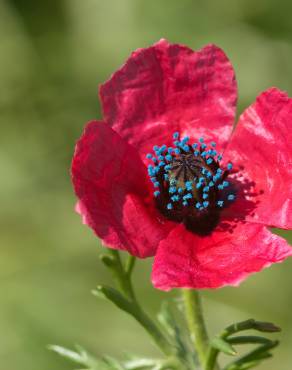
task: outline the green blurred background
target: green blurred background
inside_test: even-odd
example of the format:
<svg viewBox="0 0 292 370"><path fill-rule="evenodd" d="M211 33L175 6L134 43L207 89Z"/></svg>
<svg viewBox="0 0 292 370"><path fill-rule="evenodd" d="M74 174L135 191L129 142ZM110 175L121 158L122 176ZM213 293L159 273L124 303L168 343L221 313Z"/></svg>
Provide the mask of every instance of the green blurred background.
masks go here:
<svg viewBox="0 0 292 370"><path fill-rule="evenodd" d="M69 169L75 141L79 136L86 121L101 117L97 86L122 64L133 49L150 45L162 37L197 48L211 42L221 46L230 58L236 70L239 88L239 112L254 100L259 92L273 85L292 93L292 1L252 0L66 0L0 0L0 107L1 125L0 148L1 177L0 186L1 201L0 318L0 369L17 370L57 370L72 369L72 365L47 350L47 344L56 343L69 347L76 343L81 344L97 355L105 353L120 356L126 351L149 355L158 354L142 330L124 314L118 311L108 303L96 300L89 291L98 283L110 283L110 278L98 258L101 248L90 230L81 224L79 217L73 210L75 200L70 182ZM205 292L205 305L211 334L230 322L251 317L274 321L285 329L280 335L282 343L273 360L262 365L259 369L274 370L292 370L292 287L292 259L249 278L238 288L227 288L216 291ZM139 295L150 312L154 312L167 295L153 290L149 281L152 260L139 262L135 277ZM291 239L291 234L281 234Z"/></svg>

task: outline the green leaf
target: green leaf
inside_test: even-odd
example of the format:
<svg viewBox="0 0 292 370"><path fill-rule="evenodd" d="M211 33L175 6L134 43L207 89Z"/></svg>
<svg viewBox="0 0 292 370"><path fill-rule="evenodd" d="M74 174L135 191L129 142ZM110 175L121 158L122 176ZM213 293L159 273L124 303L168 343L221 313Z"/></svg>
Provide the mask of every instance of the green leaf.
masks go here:
<svg viewBox="0 0 292 370"><path fill-rule="evenodd" d="M84 361L84 357L80 354L76 352L60 346L56 345L49 345L48 348L49 349L55 352L61 356L74 362L81 365L86 365L86 363Z"/></svg>
<svg viewBox="0 0 292 370"><path fill-rule="evenodd" d="M168 355L172 352L172 347L168 340L160 330L157 326L155 322L144 312L139 304L135 301L130 301L121 294L120 292L113 288L99 285L93 292L94 295L105 298L109 300L122 310L126 312L135 318L137 322L141 324L146 331L150 334L154 341L161 350L163 352Z"/></svg>
<svg viewBox="0 0 292 370"><path fill-rule="evenodd" d="M281 328L277 326L272 323L266 322L255 321L254 324L254 329L262 332L266 332L270 333L279 332L281 331Z"/></svg>
<svg viewBox="0 0 292 370"><path fill-rule="evenodd" d="M159 361L159 363L162 361L158 360L149 359L141 358L137 358L133 359L124 363L125 368L128 370L140 370L151 369L156 366Z"/></svg>
<svg viewBox="0 0 292 370"><path fill-rule="evenodd" d="M245 370L250 368L256 366L263 360L272 357L272 354L268 352L278 345L279 341L270 341L270 343L267 343L262 345L251 351L237 360L227 366L224 370Z"/></svg>
<svg viewBox="0 0 292 370"><path fill-rule="evenodd" d="M71 350L57 345L48 346L49 349L55 352L61 356L73 362L86 367L86 369L91 370L108 370L110 369L104 367L99 360L96 359L85 350L81 347L76 345L76 351Z"/></svg>
<svg viewBox="0 0 292 370"><path fill-rule="evenodd" d="M239 362L244 362L242 363L252 360L256 360L266 358L265 356L267 355L270 350L276 347L279 343L278 341L271 341L271 343L264 344L258 347L244 356L239 359ZM270 357L270 355L267 356Z"/></svg>
<svg viewBox="0 0 292 370"><path fill-rule="evenodd" d="M272 323L264 322L257 321L253 319L250 319L245 321L233 324L229 326L225 329L221 335L221 337L225 338L240 331L248 330L252 329L263 332L267 332L271 333L275 332L279 332L281 329Z"/></svg>
<svg viewBox="0 0 292 370"><path fill-rule="evenodd" d="M107 254L102 254L101 256L100 254L100 259L106 267L113 268L116 264L116 263L115 259L111 256Z"/></svg>
<svg viewBox="0 0 292 370"><path fill-rule="evenodd" d="M211 342L211 346L212 346L218 350L228 355L236 355L237 352L235 350L231 345L230 343L229 343L225 340L219 337L215 337Z"/></svg>
<svg viewBox="0 0 292 370"><path fill-rule="evenodd" d="M274 333L280 331L281 329L272 323L257 321L252 319L236 323L229 326L217 337L211 342L206 361L208 369L213 369L218 355L220 351L232 355L236 354L232 345L245 344L262 344L255 349L244 356L226 366L224 370L243 370L255 366L254 363L258 363L264 359L271 357L269 351L278 345L278 342L259 336L238 336L232 337L233 334L243 331L253 329L262 332Z"/></svg>
<svg viewBox="0 0 292 370"><path fill-rule="evenodd" d="M135 266L136 261L136 257L131 255L129 255L126 261L125 271L128 276L131 277L133 270Z"/></svg>
<svg viewBox="0 0 292 370"><path fill-rule="evenodd" d="M256 336L237 336L235 337L230 337L227 339L228 343L235 345L246 344L266 344L274 342L264 337Z"/></svg>
<svg viewBox="0 0 292 370"><path fill-rule="evenodd" d="M247 362L240 364L233 364L228 366L223 369L226 370L247 370L256 367L261 364L264 359L272 357L269 353L268 356L264 356L266 357L258 360Z"/></svg>
<svg viewBox="0 0 292 370"><path fill-rule="evenodd" d="M177 350L177 355L184 363L188 362L193 361L193 353L189 349L179 325L177 323L176 318L171 309L169 302L164 301L161 306L161 308L157 316L160 323L166 331L171 338L173 343Z"/></svg>
<svg viewBox="0 0 292 370"><path fill-rule="evenodd" d="M92 293L96 296L100 298L104 298L111 301L113 303L119 308L131 314L133 310L131 302L128 301L120 292L113 288L105 286L99 285L101 286L97 286L96 290L93 290Z"/></svg>
<svg viewBox="0 0 292 370"><path fill-rule="evenodd" d="M158 320L160 323L171 337L174 337L176 332L176 324L173 316L171 311L170 310L169 303L165 301L164 301L161 306L161 308L157 316Z"/></svg>
<svg viewBox="0 0 292 370"><path fill-rule="evenodd" d="M110 370L125 370L125 366L124 368L120 363L120 362L113 358L109 356L103 356L102 361L107 365Z"/></svg>

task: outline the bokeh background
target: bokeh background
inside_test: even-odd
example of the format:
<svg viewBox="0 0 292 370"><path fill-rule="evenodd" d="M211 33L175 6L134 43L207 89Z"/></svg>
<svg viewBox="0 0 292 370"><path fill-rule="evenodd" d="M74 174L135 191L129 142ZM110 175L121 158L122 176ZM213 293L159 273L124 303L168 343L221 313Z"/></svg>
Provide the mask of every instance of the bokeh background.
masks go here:
<svg viewBox="0 0 292 370"><path fill-rule="evenodd" d="M46 349L47 344L54 343L70 347L77 342L97 355L105 353L121 357L124 351L152 356L159 354L138 325L108 303L96 299L89 291L99 283L110 283L110 277L98 258L101 248L90 230L81 224L80 220L73 210L75 200L70 182L69 169L74 146L86 121L101 117L100 106L97 95L97 86L105 80L121 65L132 50L150 45L162 37L197 48L211 42L220 45L230 58L236 70L239 88L239 114L263 90L274 85L292 94L292 1L256 0L144 0L0 0L0 120L1 124L0 147L1 178L0 185L1 242L0 259L0 357L1 369L18 370L56 370L73 369L72 365ZM233 321L252 317L273 321L285 329L279 336L282 342L273 360L263 364L259 369L274 370L292 370L292 263L292 259L251 277L238 288L228 288L204 293L207 316L211 334ZM140 262L134 278L138 293L149 311L153 313L167 296L153 289L149 281L151 260ZM281 233L292 241L291 233Z"/></svg>

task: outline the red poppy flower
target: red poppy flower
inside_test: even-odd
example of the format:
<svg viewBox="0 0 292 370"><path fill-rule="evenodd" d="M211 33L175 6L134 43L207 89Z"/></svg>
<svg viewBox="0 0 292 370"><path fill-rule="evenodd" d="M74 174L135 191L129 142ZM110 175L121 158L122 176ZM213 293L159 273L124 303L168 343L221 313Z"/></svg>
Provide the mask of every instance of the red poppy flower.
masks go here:
<svg viewBox="0 0 292 370"><path fill-rule="evenodd" d="M270 232L268 227L291 228L292 222L292 129L292 100L284 93L275 88L263 92L241 116L233 133L233 127L237 94L234 71L226 56L218 47L211 45L195 52L185 46L172 44L162 40L151 47L135 51L124 65L100 89L104 120L89 123L77 144L72 166L72 179L78 200L77 211L82 215L83 220L108 247L127 251L140 258L155 256L152 279L155 287L166 290L176 287L217 288L226 285L236 285L250 274L288 257L292 251L284 239Z"/></svg>

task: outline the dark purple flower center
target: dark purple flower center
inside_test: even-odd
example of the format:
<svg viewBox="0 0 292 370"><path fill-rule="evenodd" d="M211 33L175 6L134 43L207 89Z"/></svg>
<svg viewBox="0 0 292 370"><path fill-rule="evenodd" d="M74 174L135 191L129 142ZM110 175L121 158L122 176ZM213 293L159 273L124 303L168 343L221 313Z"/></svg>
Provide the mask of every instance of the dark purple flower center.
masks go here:
<svg viewBox="0 0 292 370"><path fill-rule="evenodd" d="M188 229L200 234L208 234L218 223L220 214L220 210L226 206L235 199L235 195L230 192L230 184L227 180L227 176L232 169L232 164L228 163L225 169L220 168L220 163L222 156L215 151L216 143L212 141L209 146L205 143L203 138L200 138L198 143L189 144L189 137L184 137L181 141L177 132L173 134L174 143L174 147L160 146L154 146L153 150L155 154L147 154L146 157L154 163L148 165L148 172L154 187L154 196L157 207L164 216L169 219L178 222L183 222Z"/></svg>

